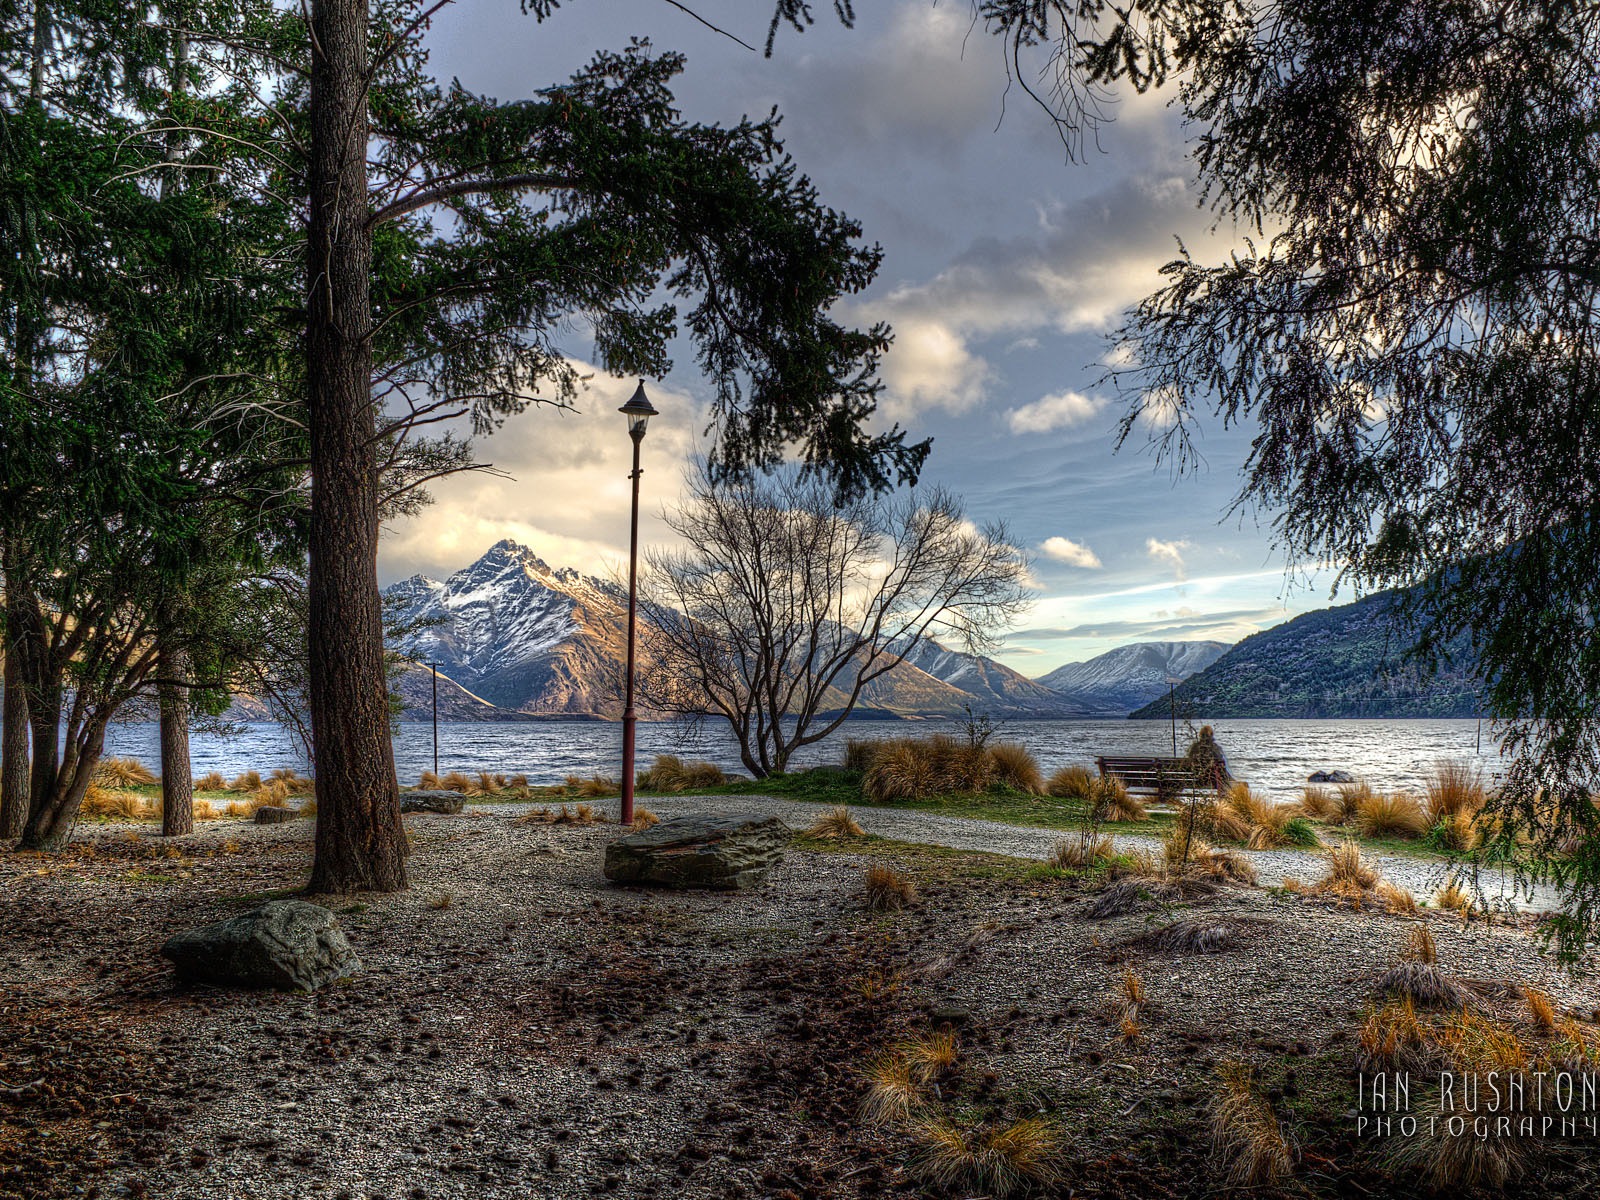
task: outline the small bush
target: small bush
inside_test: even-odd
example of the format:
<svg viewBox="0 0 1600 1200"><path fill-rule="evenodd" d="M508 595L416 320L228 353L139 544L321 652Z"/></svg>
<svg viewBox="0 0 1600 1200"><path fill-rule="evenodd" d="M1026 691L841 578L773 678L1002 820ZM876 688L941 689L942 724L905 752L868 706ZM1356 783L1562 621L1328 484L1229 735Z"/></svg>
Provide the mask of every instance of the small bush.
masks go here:
<svg viewBox="0 0 1600 1200"><path fill-rule="evenodd" d="M635 809L633 820L631 824L631 829L636 832L646 830L660 823L660 817L648 808L640 807Z"/></svg>
<svg viewBox="0 0 1600 1200"><path fill-rule="evenodd" d="M1366 837L1389 837L1410 838L1420 836L1428 827L1427 815L1416 799L1403 793L1375 794L1361 802L1354 817L1354 824L1360 834Z"/></svg>
<svg viewBox="0 0 1600 1200"><path fill-rule="evenodd" d="M1057 797L1085 800L1089 797L1094 778L1090 768L1081 764L1071 764L1057 770L1050 776L1046 786L1047 794Z"/></svg>
<svg viewBox="0 0 1600 1200"><path fill-rule="evenodd" d="M98 762L93 773L94 782L105 788L129 788L155 784L159 779L135 758L107 757Z"/></svg>
<svg viewBox="0 0 1600 1200"><path fill-rule="evenodd" d="M1300 805L1301 812L1307 817L1318 820L1329 820L1338 817L1342 811L1335 794L1328 788L1318 785L1307 785L1303 790Z"/></svg>
<svg viewBox="0 0 1600 1200"><path fill-rule="evenodd" d="M1226 1062L1219 1069L1221 1087L1212 1109L1213 1148L1225 1167L1228 1182L1235 1187L1256 1187L1282 1183L1291 1176L1296 1152L1269 1103L1255 1086L1249 1069L1244 1063Z"/></svg>
<svg viewBox="0 0 1600 1200"><path fill-rule="evenodd" d="M994 780L1022 792L1034 795L1042 794L1045 790L1045 781L1035 758L1023 745L1012 743L1000 743L988 747L991 774Z"/></svg>
<svg viewBox="0 0 1600 1200"><path fill-rule="evenodd" d="M913 1161L913 1170L937 1189L966 1195L977 1194L998 1198L1012 1197L1027 1189L1048 1185L1059 1176L1058 1162L1062 1143L1058 1125L1046 1118L1032 1116L1007 1125L966 1131L946 1120L926 1121L914 1131L921 1148Z"/></svg>
<svg viewBox="0 0 1600 1200"><path fill-rule="evenodd" d="M192 780L192 788L194 792L207 791L221 791L226 790L226 783L220 772L213 771Z"/></svg>
<svg viewBox="0 0 1600 1200"><path fill-rule="evenodd" d="M226 785L229 792L251 793L256 791L262 787L262 778L258 770L248 770L238 775Z"/></svg>
<svg viewBox="0 0 1600 1200"><path fill-rule="evenodd" d="M1092 781L1088 801L1093 819L1110 823L1145 820L1147 813L1143 803L1129 793L1121 780L1114 776L1101 776Z"/></svg>
<svg viewBox="0 0 1600 1200"><path fill-rule="evenodd" d="M1091 833L1086 830L1058 840L1052 848L1048 861L1051 866L1057 869L1085 869L1110 860L1116 854L1111 836Z"/></svg>
<svg viewBox="0 0 1600 1200"><path fill-rule="evenodd" d="M881 864L876 864L866 869L863 890L863 897L867 907L875 911L895 911L905 908L915 901L917 893L913 883L888 866Z"/></svg>
<svg viewBox="0 0 1600 1200"><path fill-rule="evenodd" d="M1442 760L1434 765L1425 782L1427 812L1432 822L1437 822L1458 816L1470 817L1482 810L1487 801L1487 792L1481 772L1471 764L1458 760Z"/></svg>
<svg viewBox="0 0 1600 1200"><path fill-rule="evenodd" d="M808 831L809 836L825 840L843 840L864 836L864 831L854 818L847 806L839 805L832 807L814 822Z"/></svg>

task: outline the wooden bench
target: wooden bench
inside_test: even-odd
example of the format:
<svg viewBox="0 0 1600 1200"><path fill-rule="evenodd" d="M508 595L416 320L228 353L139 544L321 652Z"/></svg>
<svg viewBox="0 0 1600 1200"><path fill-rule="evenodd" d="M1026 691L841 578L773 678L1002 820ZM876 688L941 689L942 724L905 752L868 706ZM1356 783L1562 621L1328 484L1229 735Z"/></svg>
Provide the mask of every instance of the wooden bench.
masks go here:
<svg viewBox="0 0 1600 1200"><path fill-rule="evenodd" d="M1213 781L1197 779L1184 758L1152 757L1101 756L1095 759L1101 776L1118 778L1130 793L1162 796L1212 791ZM1224 767L1224 783L1232 782Z"/></svg>

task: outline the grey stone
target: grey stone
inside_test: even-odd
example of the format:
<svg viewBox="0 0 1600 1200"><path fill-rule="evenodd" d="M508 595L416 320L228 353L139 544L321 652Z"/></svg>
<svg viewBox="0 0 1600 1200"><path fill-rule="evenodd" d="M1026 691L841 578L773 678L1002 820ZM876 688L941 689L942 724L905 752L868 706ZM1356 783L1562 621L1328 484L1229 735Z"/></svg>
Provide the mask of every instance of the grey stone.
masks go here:
<svg viewBox="0 0 1600 1200"><path fill-rule="evenodd" d="M1355 777L1347 772L1340 770L1330 771L1320 770L1308 776L1308 782L1317 783L1347 784L1356 782Z"/></svg>
<svg viewBox="0 0 1600 1200"><path fill-rule="evenodd" d="M268 805L257 809L254 815L254 822L259 825L282 823L293 820L299 815L297 809L281 806L272 806Z"/></svg>
<svg viewBox="0 0 1600 1200"><path fill-rule="evenodd" d="M161 947L161 954L172 961L185 980L225 987L260 988L309 992L361 972L361 966L331 910L298 899L272 901L247 913L175 935Z"/></svg>
<svg viewBox="0 0 1600 1200"><path fill-rule="evenodd" d="M460 793L447 790L420 790L401 793L401 813L413 813L420 812L446 814L457 814L463 811L464 799Z"/></svg>
<svg viewBox="0 0 1600 1200"><path fill-rule="evenodd" d="M673 888L743 889L758 885L770 866L781 859L782 850L794 833L779 817L729 816L684 816L663 821L651 828L623 836L607 845L603 871L606 878L618 883L658 885Z"/></svg>

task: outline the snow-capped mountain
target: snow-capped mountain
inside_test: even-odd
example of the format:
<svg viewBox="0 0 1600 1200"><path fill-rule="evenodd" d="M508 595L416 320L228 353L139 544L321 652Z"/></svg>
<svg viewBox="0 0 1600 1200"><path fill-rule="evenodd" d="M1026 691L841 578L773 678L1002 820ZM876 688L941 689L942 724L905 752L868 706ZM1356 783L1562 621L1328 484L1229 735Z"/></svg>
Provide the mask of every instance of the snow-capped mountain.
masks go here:
<svg viewBox="0 0 1600 1200"><path fill-rule="evenodd" d="M987 657L950 649L930 638L923 638L904 658L906 663L967 694L975 713L1048 716L1071 715L1076 711L1069 700L1043 683L1030 680L1016 671Z"/></svg>
<svg viewBox="0 0 1600 1200"><path fill-rule="evenodd" d="M1120 647L1082 663L1067 663L1034 681L1062 695L1083 712L1122 716L1167 693L1170 683L1179 682L1211 665L1229 649L1227 644L1213 641L1137 643Z"/></svg>

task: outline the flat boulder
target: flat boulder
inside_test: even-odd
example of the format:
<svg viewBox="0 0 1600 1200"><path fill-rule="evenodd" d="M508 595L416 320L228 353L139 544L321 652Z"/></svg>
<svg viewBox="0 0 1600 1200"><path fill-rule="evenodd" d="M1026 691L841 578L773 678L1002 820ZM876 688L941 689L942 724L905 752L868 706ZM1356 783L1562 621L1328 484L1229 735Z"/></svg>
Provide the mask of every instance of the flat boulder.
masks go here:
<svg viewBox="0 0 1600 1200"><path fill-rule="evenodd" d="M793 831L778 817L730 816L688 816L668 819L646 830L628 834L607 844L603 871L606 878L616 883L650 885L674 888L747 889L759 884L769 867L781 859L783 848L793 836Z"/></svg>
<svg viewBox="0 0 1600 1200"><path fill-rule="evenodd" d="M310 992L360 972L361 966L331 910L300 900L280 900L267 903L247 913L175 935L161 947L161 954L173 962L180 976L187 981L225 987Z"/></svg>
<svg viewBox="0 0 1600 1200"><path fill-rule="evenodd" d="M464 801L462 794L448 790L419 790L401 793L401 813L419 813L458 814L463 811Z"/></svg>
<svg viewBox="0 0 1600 1200"><path fill-rule="evenodd" d="M1341 770L1328 771L1320 770L1311 774L1308 778L1308 782L1315 783L1347 784L1356 782L1355 777L1349 773Z"/></svg>
<svg viewBox="0 0 1600 1200"><path fill-rule="evenodd" d="M299 814L297 809L284 806L269 806L258 807L254 815L254 822L259 825L282 823L294 820Z"/></svg>

